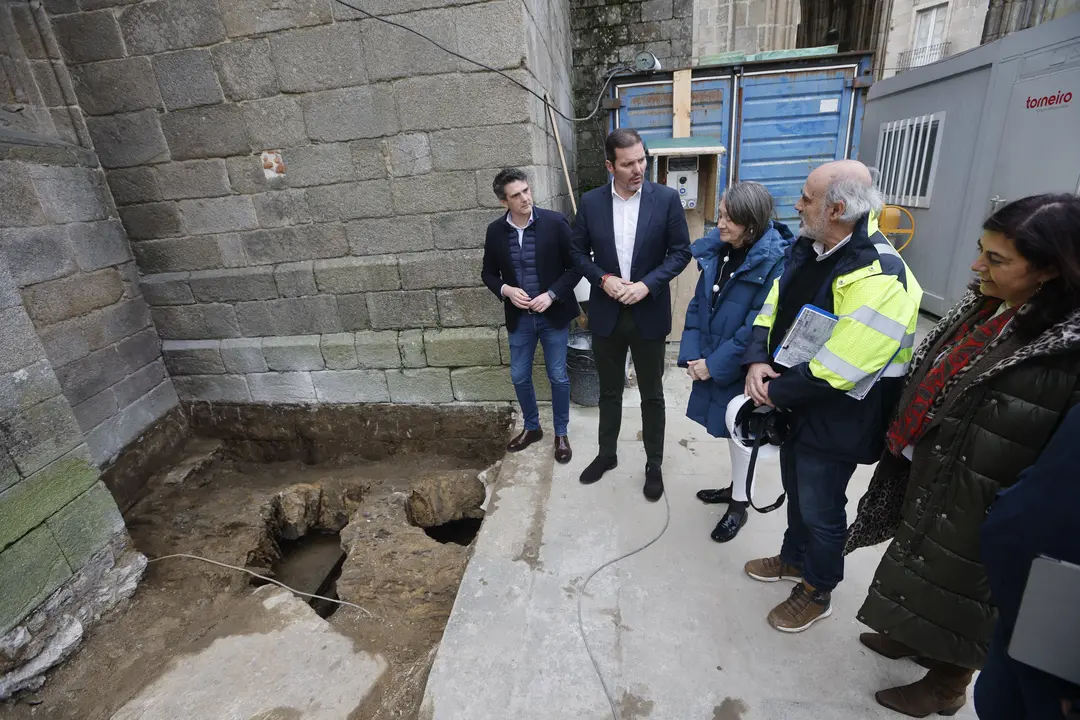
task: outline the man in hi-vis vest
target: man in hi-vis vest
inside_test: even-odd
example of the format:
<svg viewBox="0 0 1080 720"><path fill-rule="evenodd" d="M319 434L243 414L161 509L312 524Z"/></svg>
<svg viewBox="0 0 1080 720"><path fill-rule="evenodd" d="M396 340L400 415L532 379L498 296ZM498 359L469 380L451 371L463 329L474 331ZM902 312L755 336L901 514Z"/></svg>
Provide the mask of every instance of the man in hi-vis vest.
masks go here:
<svg viewBox="0 0 1080 720"><path fill-rule="evenodd" d="M857 464L875 464L882 451L885 431L913 354L916 322L922 291L910 270L876 225L883 203L866 166L856 161L836 161L820 166L809 175L796 206L801 218L800 237L792 247L782 276L776 281L754 324L754 333L743 360L749 366L745 393L757 402L791 412L791 432L780 453L783 484L788 497L788 524L779 556L748 561L745 570L752 578L767 582L787 580L797 582L789 598L770 612L768 622L783 632L800 632L831 613L831 593L843 578L843 552L847 529L846 488ZM839 317L826 343L809 362L784 369L771 360L803 306L812 305ZM848 394L857 385L881 375L862 400Z"/></svg>

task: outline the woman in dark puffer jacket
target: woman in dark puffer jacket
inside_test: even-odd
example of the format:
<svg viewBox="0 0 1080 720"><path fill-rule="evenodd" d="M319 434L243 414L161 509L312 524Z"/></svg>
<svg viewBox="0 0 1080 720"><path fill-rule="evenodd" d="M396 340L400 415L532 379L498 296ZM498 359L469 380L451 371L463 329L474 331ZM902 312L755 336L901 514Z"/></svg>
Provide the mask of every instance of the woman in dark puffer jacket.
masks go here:
<svg viewBox="0 0 1080 720"><path fill-rule="evenodd" d="M1024 198L1004 206L987 220L973 267L979 282L928 335L915 354L884 452L849 534L847 552L894 538L880 564L858 619L878 632L860 635L862 644L889 658L913 657L930 670L918 683L877 692L879 704L912 717L955 714L965 704L967 684L985 659L997 617L979 551L980 527L999 491L1014 484L1021 472L1036 461L1066 413L1080 398L1080 198L1074 195L1043 195Z"/></svg>

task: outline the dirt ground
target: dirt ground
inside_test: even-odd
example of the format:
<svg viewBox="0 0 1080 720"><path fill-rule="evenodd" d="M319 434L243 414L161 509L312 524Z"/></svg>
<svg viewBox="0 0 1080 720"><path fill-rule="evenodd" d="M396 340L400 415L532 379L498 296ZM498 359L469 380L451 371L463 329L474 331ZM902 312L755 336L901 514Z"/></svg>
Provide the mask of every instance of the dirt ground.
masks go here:
<svg viewBox="0 0 1080 720"><path fill-rule="evenodd" d="M241 566L268 567L277 546L270 536L276 531L296 532L297 503L309 503L308 516L341 531L342 545L349 553L337 586L338 596L371 611L373 618L343 606L328 621L361 649L382 654L391 668L352 720L415 719L434 652L445 628L470 549L460 544L438 542L405 521L404 503L407 492L418 481L449 475L474 475L481 470L460 459L416 454L377 462L346 460L312 466L296 462L262 464L222 458L180 485L160 485L127 513L126 519L135 547L150 558L183 552ZM97 624L73 656L51 672L43 689L0 707L2 720L53 719L105 720L168 668L176 654L207 645L224 630L218 625L253 589L247 575L185 558L151 564L129 604ZM282 491L299 484L306 487L291 493L293 508L279 498ZM313 522L298 531L321 529Z"/></svg>

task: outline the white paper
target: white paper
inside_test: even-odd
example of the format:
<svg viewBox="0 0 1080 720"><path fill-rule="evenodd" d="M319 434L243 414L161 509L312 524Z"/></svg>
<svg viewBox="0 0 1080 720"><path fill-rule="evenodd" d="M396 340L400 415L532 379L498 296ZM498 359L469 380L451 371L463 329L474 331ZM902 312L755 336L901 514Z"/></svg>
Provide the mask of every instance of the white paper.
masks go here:
<svg viewBox="0 0 1080 720"><path fill-rule="evenodd" d="M810 306L804 306L789 329L776 353L774 360L777 364L788 368L812 360L829 339L838 319ZM870 390L883 374L888 364L875 374L866 377L846 394L860 401L864 399Z"/></svg>
<svg viewBox="0 0 1080 720"><path fill-rule="evenodd" d="M811 361L828 340L837 320L805 306L800 311L784 338L774 358L775 362L784 367L790 367Z"/></svg>

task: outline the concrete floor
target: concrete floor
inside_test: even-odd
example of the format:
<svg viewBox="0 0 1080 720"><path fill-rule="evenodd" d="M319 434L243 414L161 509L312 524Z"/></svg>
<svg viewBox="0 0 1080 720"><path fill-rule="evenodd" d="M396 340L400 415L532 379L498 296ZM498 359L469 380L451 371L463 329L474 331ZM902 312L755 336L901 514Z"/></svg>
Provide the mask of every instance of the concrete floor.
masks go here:
<svg viewBox="0 0 1080 720"><path fill-rule="evenodd" d="M616 694L618 719L695 720L835 720L902 717L874 704L873 691L916 680L924 671L909 661L888 661L859 645L857 635L867 629L854 619L885 546L858 551L848 558L845 581L833 595L833 615L798 636L779 633L766 624L766 613L790 593L789 583L763 584L750 579L741 570L746 559L778 553L785 522L784 509L768 515L754 514L734 542L718 546L708 536L720 513L694 499L697 489L728 484L728 448L683 415L691 383L678 367L666 374L668 421L664 470L672 520L664 537L651 548L598 574L589 586L583 605L585 629L609 686ZM641 427L636 389L627 391L617 468L592 487L581 486L576 477L596 453L597 409L573 407L570 432L576 455L567 467L553 464L548 440L504 461L497 488L430 677L421 716L424 720L609 718L613 716L578 632L576 595L585 577L599 565L651 540L665 523L665 504L650 504L642 498L644 451L636 436ZM774 460L760 467L759 502L772 501L780 490L779 469ZM862 466L849 487L849 519L872 471ZM956 718L975 718L971 703Z"/></svg>
<svg viewBox="0 0 1080 720"><path fill-rule="evenodd" d="M112 716L111 720L144 720L152 718L283 720L339 720L353 715L387 669L387 660L356 647L354 641L334 629L303 601L287 591L268 584L254 591L241 605L212 630L183 649L165 673L143 689Z"/></svg>

